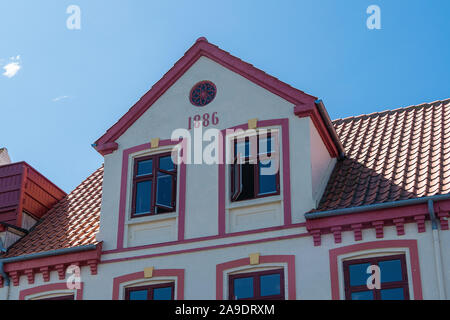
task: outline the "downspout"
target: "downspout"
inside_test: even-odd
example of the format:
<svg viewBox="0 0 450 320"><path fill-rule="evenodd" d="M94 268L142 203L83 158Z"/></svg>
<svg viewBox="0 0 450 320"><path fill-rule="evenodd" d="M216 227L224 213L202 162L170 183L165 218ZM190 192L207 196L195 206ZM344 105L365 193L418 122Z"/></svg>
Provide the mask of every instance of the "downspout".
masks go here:
<svg viewBox="0 0 450 320"><path fill-rule="evenodd" d="M432 227L433 242L434 252L435 264L437 280L439 292L439 296L440 300L446 300L446 295L444 285L444 281L441 252L439 230L437 220L434 209L433 200L429 199L428 202L428 209L430 216Z"/></svg>

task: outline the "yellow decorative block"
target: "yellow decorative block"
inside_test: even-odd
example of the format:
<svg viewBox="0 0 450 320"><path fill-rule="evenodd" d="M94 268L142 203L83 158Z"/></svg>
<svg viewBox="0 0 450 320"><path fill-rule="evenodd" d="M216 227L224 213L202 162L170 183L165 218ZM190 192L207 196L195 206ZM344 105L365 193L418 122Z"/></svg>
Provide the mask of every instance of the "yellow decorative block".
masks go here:
<svg viewBox="0 0 450 320"><path fill-rule="evenodd" d="M259 262L260 253L253 253L249 255L250 261L250 265L257 265L261 262Z"/></svg>
<svg viewBox="0 0 450 320"><path fill-rule="evenodd" d="M144 277L147 278L152 278L153 276L154 267L147 267L149 268L145 268L144 271Z"/></svg>
<svg viewBox="0 0 450 320"><path fill-rule="evenodd" d="M256 118L248 120L248 129L255 129L257 128L257 124L258 120L259 119Z"/></svg>
<svg viewBox="0 0 450 320"><path fill-rule="evenodd" d="M151 147L152 149L155 148L159 147L159 143L160 139L158 138L152 138L151 141Z"/></svg>

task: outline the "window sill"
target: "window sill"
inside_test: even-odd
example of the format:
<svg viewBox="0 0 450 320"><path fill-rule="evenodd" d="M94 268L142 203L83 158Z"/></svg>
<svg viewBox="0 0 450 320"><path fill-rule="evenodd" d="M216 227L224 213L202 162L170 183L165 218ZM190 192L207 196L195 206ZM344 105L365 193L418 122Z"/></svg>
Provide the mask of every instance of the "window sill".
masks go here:
<svg viewBox="0 0 450 320"><path fill-rule="evenodd" d="M127 222L126 220L126 225L132 225L137 224L150 222L159 221L176 218L178 217L178 212L172 212L170 213L165 213L156 215L142 216L144 217L129 218Z"/></svg>
<svg viewBox="0 0 450 320"><path fill-rule="evenodd" d="M253 206L268 204L280 202L282 201L282 196L280 195L273 195L275 196L270 196L248 200L246 200L235 202L228 202L227 207L227 209L231 209L242 208Z"/></svg>

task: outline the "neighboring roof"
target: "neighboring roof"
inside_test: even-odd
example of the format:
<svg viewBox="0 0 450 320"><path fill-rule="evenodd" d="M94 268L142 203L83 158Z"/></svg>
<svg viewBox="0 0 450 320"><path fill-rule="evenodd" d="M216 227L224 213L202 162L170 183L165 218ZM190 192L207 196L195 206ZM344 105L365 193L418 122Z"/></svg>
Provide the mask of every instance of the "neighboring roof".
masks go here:
<svg viewBox="0 0 450 320"><path fill-rule="evenodd" d="M206 38L200 37L194 44L174 65L136 104L131 107L127 113L123 116L101 137L94 144L96 150L104 155L117 149L117 145L114 141L121 135L175 82L202 56L206 57L237 73L273 93L278 95L297 106L297 112L301 112L301 109L308 110L316 109L315 102L317 98L307 94L287 84L244 61L208 42Z"/></svg>
<svg viewBox="0 0 450 320"><path fill-rule="evenodd" d="M346 153L346 157L338 161L332 173L318 208L316 211L332 210L436 195L450 193L450 99L414 106L332 121L340 138Z"/></svg>
<svg viewBox="0 0 450 320"><path fill-rule="evenodd" d="M99 228L103 175L103 165L84 181L68 195L52 208L28 234L9 248L7 253L2 257L11 257L34 253L98 243L95 238Z"/></svg>
<svg viewBox="0 0 450 320"><path fill-rule="evenodd" d="M46 213L67 194L24 161L4 165L0 165L0 222L8 223L22 228L22 212L26 212L37 218L41 218Z"/></svg>

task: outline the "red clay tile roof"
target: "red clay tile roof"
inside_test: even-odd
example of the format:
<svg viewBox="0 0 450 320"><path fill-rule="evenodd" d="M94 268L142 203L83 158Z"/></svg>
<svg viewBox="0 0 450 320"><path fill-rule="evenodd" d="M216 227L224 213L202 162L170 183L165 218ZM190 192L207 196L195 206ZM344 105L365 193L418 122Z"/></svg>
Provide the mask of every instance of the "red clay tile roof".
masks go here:
<svg viewBox="0 0 450 320"><path fill-rule="evenodd" d="M330 178L317 211L330 210L430 196L438 194L445 194L450 192L450 99L425 104L332 121L334 125L346 152L346 157L342 160L338 161Z"/></svg>
<svg viewBox="0 0 450 320"><path fill-rule="evenodd" d="M95 237L99 229L100 213L102 191L103 171L103 166L97 170L68 195L53 207L27 235L10 247L7 253L4 257L9 257L66 248L92 244L97 244Z"/></svg>

